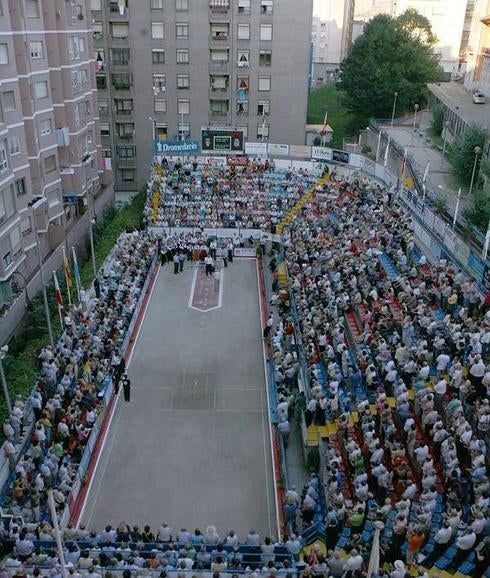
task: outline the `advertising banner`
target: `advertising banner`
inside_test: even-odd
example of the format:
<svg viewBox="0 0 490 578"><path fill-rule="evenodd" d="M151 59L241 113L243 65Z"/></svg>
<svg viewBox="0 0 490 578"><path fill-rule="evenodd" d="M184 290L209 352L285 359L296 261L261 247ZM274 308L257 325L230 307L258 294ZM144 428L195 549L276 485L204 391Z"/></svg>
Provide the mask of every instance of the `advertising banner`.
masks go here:
<svg viewBox="0 0 490 578"><path fill-rule="evenodd" d="M201 144L202 152L213 153L234 153L236 154L243 153L244 145L243 130L211 128L201 128Z"/></svg>
<svg viewBox="0 0 490 578"><path fill-rule="evenodd" d="M311 146L301 145L290 145L290 156L296 158L303 158L307 159L311 158Z"/></svg>
<svg viewBox="0 0 490 578"><path fill-rule="evenodd" d="M168 155L196 155L201 153L198 141L162 141L157 140L153 141L155 154Z"/></svg>
<svg viewBox="0 0 490 578"><path fill-rule="evenodd" d="M332 160L338 162L346 164L350 164L349 163L350 154L348 152L334 149L332 152Z"/></svg>
<svg viewBox="0 0 490 578"><path fill-rule="evenodd" d="M277 144L269 143L268 146L268 155L271 156L288 156L289 154L289 145L285 144Z"/></svg>
<svg viewBox="0 0 490 578"><path fill-rule="evenodd" d="M267 155L267 143L263 142L246 142L245 145L245 155L264 157L268 156Z"/></svg>
<svg viewBox="0 0 490 578"><path fill-rule="evenodd" d="M316 160L331 161L333 160L333 151L331 148L323 147L317 147L313 146L312 149L311 158Z"/></svg>
<svg viewBox="0 0 490 578"><path fill-rule="evenodd" d="M231 156L227 157L227 165L230 166L247 166L248 164L248 158L245 156Z"/></svg>

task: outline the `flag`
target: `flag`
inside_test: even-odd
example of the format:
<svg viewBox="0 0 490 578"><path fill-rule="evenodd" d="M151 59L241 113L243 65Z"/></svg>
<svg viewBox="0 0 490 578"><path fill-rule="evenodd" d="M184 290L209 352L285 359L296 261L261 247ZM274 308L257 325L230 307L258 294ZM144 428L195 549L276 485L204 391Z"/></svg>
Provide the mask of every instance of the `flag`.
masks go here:
<svg viewBox="0 0 490 578"><path fill-rule="evenodd" d="M384 161L384 166L386 167L387 165L389 152L390 142L390 135L388 138L387 145L385 150Z"/></svg>
<svg viewBox="0 0 490 578"><path fill-rule="evenodd" d="M324 117L323 126L320 134L321 134L322 137L327 135L327 123L328 113L326 110Z"/></svg>
<svg viewBox="0 0 490 578"><path fill-rule="evenodd" d="M68 259L66 255L65 249L63 246L63 257L64 269L67 285L70 289L71 288L73 284L71 270L70 265Z"/></svg>
<svg viewBox="0 0 490 578"><path fill-rule="evenodd" d="M490 243L490 221L489 221L486 235L483 249L482 254L482 258L485 262L486 261L488 253L488 251Z"/></svg>
<svg viewBox="0 0 490 578"><path fill-rule="evenodd" d="M63 301L62 296L59 285L56 273L56 271L53 271L54 285L55 295L56 301L57 303L59 308L63 308Z"/></svg>
<svg viewBox="0 0 490 578"><path fill-rule="evenodd" d="M73 271L77 290L78 298L80 302L80 297L81 281L80 276L77 259L75 249L76 248L72 247L73 267Z"/></svg>
<svg viewBox="0 0 490 578"><path fill-rule="evenodd" d="M429 171L430 165L430 161L428 161L426 167L425 171L424 172L423 179L423 183L425 183L427 179Z"/></svg>
<svg viewBox="0 0 490 578"><path fill-rule="evenodd" d="M460 186L458 193L456 205L453 220L453 228L455 227L457 220L458 213L459 209L461 192L461 188Z"/></svg>

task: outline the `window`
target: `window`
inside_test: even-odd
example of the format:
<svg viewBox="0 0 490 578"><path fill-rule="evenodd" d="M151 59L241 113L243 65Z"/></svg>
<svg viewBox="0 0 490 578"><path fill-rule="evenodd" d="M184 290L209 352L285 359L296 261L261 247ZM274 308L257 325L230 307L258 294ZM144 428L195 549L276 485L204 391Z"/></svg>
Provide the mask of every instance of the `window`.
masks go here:
<svg viewBox="0 0 490 578"><path fill-rule="evenodd" d="M167 106L166 99L154 99L154 111L157 112L166 113L167 109Z"/></svg>
<svg viewBox="0 0 490 578"><path fill-rule="evenodd" d="M188 0L176 0L175 5L176 12L177 11L188 11Z"/></svg>
<svg viewBox="0 0 490 578"><path fill-rule="evenodd" d="M261 91L270 91L271 89L271 77L268 76L266 77L259 76L258 83L258 90Z"/></svg>
<svg viewBox="0 0 490 578"><path fill-rule="evenodd" d="M14 206L12 194L12 188L11 186L0 192L0 223L1 223L11 216L14 212Z"/></svg>
<svg viewBox="0 0 490 578"><path fill-rule="evenodd" d="M109 108L108 99L106 98L100 98L99 96L98 101L98 105L99 115L107 115L109 112Z"/></svg>
<svg viewBox="0 0 490 578"><path fill-rule="evenodd" d="M261 24L260 26L260 30L259 39L263 41L271 41L272 39L272 28L273 30L272 24Z"/></svg>
<svg viewBox="0 0 490 578"><path fill-rule="evenodd" d="M45 158L44 161L44 169L46 174L55 171L57 167L56 164L56 155L49 155L51 156Z"/></svg>
<svg viewBox="0 0 490 578"><path fill-rule="evenodd" d="M258 100L257 115L260 116L266 116L270 114L270 101L268 100Z"/></svg>
<svg viewBox="0 0 490 578"><path fill-rule="evenodd" d="M8 267L12 262L12 258L11 253L9 250L7 253L5 253L3 257L4 267Z"/></svg>
<svg viewBox="0 0 490 578"><path fill-rule="evenodd" d="M111 34L113 38L128 38L129 34L129 24L125 22L120 22L122 23L112 23L111 26ZM162 26L163 28L163 23Z"/></svg>
<svg viewBox="0 0 490 578"><path fill-rule="evenodd" d="M20 229L22 236L25 236L29 234L32 230L31 221L30 217L29 217L22 219L22 220L20 224Z"/></svg>
<svg viewBox="0 0 490 578"><path fill-rule="evenodd" d="M251 0L238 0L238 12L241 13L246 13L250 12L251 6Z"/></svg>
<svg viewBox="0 0 490 578"><path fill-rule="evenodd" d="M210 51L210 57L212 62L222 63L227 62L228 62L229 58L229 53L228 49L214 49Z"/></svg>
<svg viewBox="0 0 490 578"><path fill-rule="evenodd" d="M182 115L183 114L190 114L190 100L188 99L178 99L177 103L178 105L178 114Z"/></svg>
<svg viewBox="0 0 490 578"><path fill-rule="evenodd" d="M259 66L271 66L272 55L272 51L268 50L260 50L259 55Z"/></svg>
<svg viewBox="0 0 490 578"><path fill-rule="evenodd" d="M41 136L48 135L51 133L52 129L52 124L51 119L47 118L49 119L44 119L39 121L39 135Z"/></svg>
<svg viewBox="0 0 490 578"><path fill-rule="evenodd" d="M269 125L264 122L260 123L257 127L257 138L263 140L269 137Z"/></svg>
<svg viewBox="0 0 490 578"><path fill-rule="evenodd" d="M105 74L101 75L102 74L97 74L96 77L96 86L98 90L103 90L107 89L107 78ZM78 79L75 73L73 76L72 74L72 81L74 89L78 84L78 81L74 79Z"/></svg>
<svg viewBox="0 0 490 578"><path fill-rule="evenodd" d="M179 122L178 127L178 135L177 135L179 140L183 140L189 137L190 135L190 125L189 123L185 123Z"/></svg>
<svg viewBox="0 0 490 578"><path fill-rule="evenodd" d="M247 76L238 76L237 79L237 89L246 92L248 92L249 88L249 77Z"/></svg>
<svg viewBox="0 0 490 578"><path fill-rule="evenodd" d="M211 23L210 27L210 31L211 37L215 40L227 40L229 36L229 25L225 23Z"/></svg>
<svg viewBox="0 0 490 578"><path fill-rule="evenodd" d="M38 99L47 98L48 96L48 82L46 81L39 81L34 84L34 90L35 98Z"/></svg>
<svg viewBox="0 0 490 578"><path fill-rule="evenodd" d="M102 147L101 152L102 159L103 158L111 158L112 156L112 152L110 148Z"/></svg>
<svg viewBox="0 0 490 578"><path fill-rule="evenodd" d="M104 36L103 31L103 26L101 22L94 22L92 25L92 31L93 39L97 41L98 40L102 40Z"/></svg>
<svg viewBox="0 0 490 578"><path fill-rule="evenodd" d="M249 109L249 104L247 100L245 100L237 102L236 108L236 112L238 116L244 116L248 115Z"/></svg>
<svg viewBox="0 0 490 578"><path fill-rule="evenodd" d="M10 233L10 243L13 256L16 257L22 250L22 245L20 231L19 227L15 227Z"/></svg>
<svg viewBox="0 0 490 578"><path fill-rule="evenodd" d="M110 137L110 127L109 123L100 123L100 133L102 137Z"/></svg>
<svg viewBox="0 0 490 578"><path fill-rule="evenodd" d="M123 15L128 6L128 0L109 0L109 9L111 13Z"/></svg>
<svg viewBox="0 0 490 578"><path fill-rule="evenodd" d="M164 74L159 73L157 74L153 74L153 87L161 92L165 91L166 89L166 75Z"/></svg>
<svg viewBox="0 0 490 578"><path fill-rule="evenodd" d="M4 64L2 65L8 64L9 61L8 56L8 45L5 43L1 43L0 46L0 64Z"/></svg>
<svg viewBox="0 0 490 578"><path fill-rule="evenodd" d="M132 169L125 169L121 171L121 177L123 182L134 182L134 175L135 171Z"/></svg>
<svg viewBox="0 0 490 578"><path fill-rule="evenodd" d="M134 134L134 123L116 123L116 131L119 137L122 138L131 138Z"/></svg>
<svg viewBox="0 0 490 578"><path fill-rule="evenodd" d="M188 74L178 74L177 77L177 88L180 89L188 89L190 85L190 78Z"/></svg>
<svg viewBox="0 0 490 578"><path fill-rule="evenodd" d="M7 91L2 94L2 104L4 112L14 111L16 109L15 96L14 91Z"/></svg>
<svg viewBox="0 0 490 578"><path fill-rule="evenodd" d="M117 155L118 159L123 160L133 159L136 158L136 147L132 146L118 146L117 149Z"/></svg>
<svg viewBox="0 0 490 578"><path fill-rule="evenodd" d="M238 67L248 67L249 65L249 50L238 50L237 59L237 63Z"/></svg>
<svg viewBox="0 0 490 578"><path fill-rule="evenodd" d="M130 48L111 48L111 56L112 64L117 65L128 65L130 60Z"/></svg>
<svg viewBox="0 0 490 578"><path fill-rule="evenodd" d="M41 59L44 57L43 50L43 43L40 41L31 41L30 44L30 54L32 59Z"/></svg>
<svg viewBox="0 0 490 578"><path fill-rule="evenodd" d="M150 0L150 9L153 10L163 10L163 1L165 0Z"/></svg>
<svg viewBox="0 0 490 578"><path fill-rule="evenodd" d="M238 39L241 40L249 40L250 38L250 24L238 24Z"/></svg>
<svg viewBox="0 0 490 578"><path fill-rule="evenodd" d="M116 114L121 114L126 115L130 114L133 110L133 100L131 99L115 99L115 106Z"/></svg>
<svg viewBox="0 0 490 578"><path fill-rule="evenodd" d="M91 0L90 5L90 9L94 11L100 11L101 9L101 0Z"/></svg>
<svg viewBox="0 0 490 578"><path fill-rule="evenodd" d="M15 181L15 191L17 196L22 196L26 194L27 193L26 186L25 178L21 178Z"/></svg>
<svg viewBox="0 0 490 578"><path fill-rule="evenodd" d="M188 38L189 36L189 24L187 23L176 23L176 38L179 39Z"/></svg>
<svg viewBox="0 0 490 578"><path fill-rule="evenodd" d="M157 122L155 125L156 130L156 134L157 140L167 140L167 134L168 136L167 128L167 124L165 123Z"/></svg>
<svg viewBox="0 0 490 578"><path fill-rule="evenodd" d="M229 78L228 76L220 75L212 75L210 78L210 82L212 90L215 91L226 91L229 85Z"/></svg>
<svg viewBox="0 0 490 578"><path fill-rule="evenodd" d="M211 100L210 103L211 112L212 116L219 116L226 115L228 112L228 104L229 104L227 100Z"/></svg>
<svg viewBox="0 0 490 578"><path fill-rule="evenodd" d="M152 21L151 26L152 39L164 39L164 23L162 22L153 22Z"/></svg>
<svg viewBox="0 0 490 578"><path fill-rule="evenodd" d="M29 18L37 18L40 16L38 0L25 0L25 16Z"/></svg>
<svg viewBox="0 0 490 578"><path fill-rule="evenodd" d="M9 151L11 156L14 156L21 153L20 145L20 139L17 137L10 137L9 140Z"/></svg>
<svg viewBox="0 0 490 578"><path fill-rule="evenodd" d="M273 0L261 0L260 4L260 8L261 14L272 14L273 12Z"/></svg>
<svg viewBox="0 0 490 578"><path fill-rule="evenodd" d="M132 76L129 74L122 73L118 74L112 74L112 86L117 90L128 90L132 85Z"/></svg>
<svg viewBox="0 0 490 578"><path fill-rule="evenodd" d="M189 64L189 50L187 49L177 49L176 52L176 63L179 64Z"/></svg>
<svg viewBox="0 0 490 578"><path fill-rule="evenodd" d="M163 49L152 49L152 63L155 64L165 64L165 50Z"/></svg>

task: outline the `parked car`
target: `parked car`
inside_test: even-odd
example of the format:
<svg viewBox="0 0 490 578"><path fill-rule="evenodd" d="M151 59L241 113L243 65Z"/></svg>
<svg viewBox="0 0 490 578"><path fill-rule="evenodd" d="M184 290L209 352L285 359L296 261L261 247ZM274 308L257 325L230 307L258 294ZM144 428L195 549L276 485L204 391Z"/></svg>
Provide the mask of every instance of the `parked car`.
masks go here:
<svg viewBox="0 0 490 578"><path fill-rule="evenodd" d="M472 96L473 100L473 103L478 104L485 104L486 100L485 96L482 92L478 91L474 91Z"/></svg>

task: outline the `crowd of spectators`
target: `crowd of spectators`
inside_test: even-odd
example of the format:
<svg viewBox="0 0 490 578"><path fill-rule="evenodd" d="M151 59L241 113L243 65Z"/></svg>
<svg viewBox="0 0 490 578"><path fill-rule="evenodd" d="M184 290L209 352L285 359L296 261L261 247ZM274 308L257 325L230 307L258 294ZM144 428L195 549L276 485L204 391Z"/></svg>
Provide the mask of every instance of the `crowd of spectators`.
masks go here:
<svg viewBox="0 0 490 578"><path fill-rule="evenodd" d="M86 443L102 409L102 399L107 376L114 370L116 383L124 370L121 347L156 250L156 243L146 234L137 231L120 235L102 279L96 283L96 292L88 307L73 304L64 313L64 327L54 347L48 346L41 350L38 360L38 377L34 388L25 405L18 398L9 418L3 424L4 441L2 450L9 462L11 482L3 500L4 509L15 517L20 516L26 524L43 522L47 512L47 490L52 488L55 507L61 516L73 485ZM32 415L32 430L24 445L19 444L23 440L24 415Z"/></svg>
<svg viewBox="0 0 490 578"><path fill-rule="evenodd" d="M207 165L199 166L195 163L174 163L154 167L154 175L151 183L145 215L147 222L153 226L162 227L252 228L274 232L275 227L281 218L314 183L316 176L308 173L307 169L276 170L273 163L254 161L247 166L238 168Z"/></svg>
<svg viewBox="0 0 490 578"><path fill-rule="evenodd" d="M306 426L317 427L336 422L337 432L324 439L327 541L332 549L339 540L354 558L369 555L374 531L372 520L384 521L381 546L382 561L402 565L420 562L454 570L467 562L463 569L480 577L489 564L490 486L487 474L490 418L490 311L488 299L479 293L474 282L443 259L433 268L415 248L410 218L395 202L392 192L359 178L343 181L331 180L294 222L285 255L290 275L291 300L296 309L307 373L306 397L293 390L283 391L284 373L293 362L286 329L291 320L287 309L279 315L273 348L279 394L278 430L296 406L303 413ZM300 505L304 524L311 522L305 512L315 507L315 497L308 492Z"/></svg>

